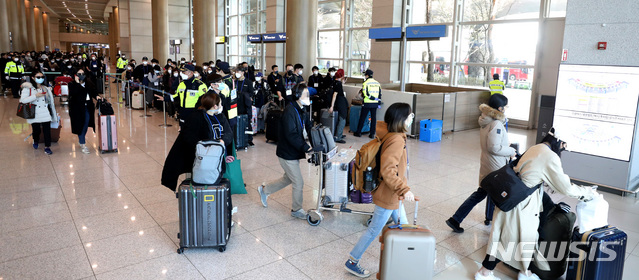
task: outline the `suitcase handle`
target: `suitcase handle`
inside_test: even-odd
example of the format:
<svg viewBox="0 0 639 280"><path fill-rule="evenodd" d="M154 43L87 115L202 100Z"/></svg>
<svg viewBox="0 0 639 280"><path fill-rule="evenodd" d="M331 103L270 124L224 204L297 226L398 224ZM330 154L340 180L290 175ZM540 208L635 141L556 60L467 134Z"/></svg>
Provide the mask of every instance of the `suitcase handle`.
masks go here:
<svg viewBox="0 0 639 280"><path fill-rule="evenodd" d="M413 225L417 225L418 207L418 203L419 201L416 197L415 202L415 207L414 216ZM401 209L403 201L401 198L399 201L399 208ZM401 223L398 217L397 225L400 225Z"/></svg>

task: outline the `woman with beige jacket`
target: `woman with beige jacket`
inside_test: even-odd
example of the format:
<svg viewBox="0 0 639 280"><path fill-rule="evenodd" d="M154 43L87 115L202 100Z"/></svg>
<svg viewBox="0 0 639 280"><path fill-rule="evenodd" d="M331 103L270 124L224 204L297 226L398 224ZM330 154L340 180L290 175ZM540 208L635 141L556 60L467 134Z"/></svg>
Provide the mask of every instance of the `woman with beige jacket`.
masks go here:
<svg viewBox="0 0 639 280"><path fill-rule="evenodd" d="M380 149L380 183L377 189L372 192L375 207L373 216L366 232L360 238L358 242L350 253L350 257L345 264L346 270L359 277L369 277L371 272L359 266L359 261L365 251L373 241L380 235L390 216L396 223L398 219L401 224L407 224L406 214L403 207L399 208L399 200L401 196L406 201L414 201L415 198L407 183L407 170L408 160L406 148L406 133L413 121L414 117L409 104L404 103L395 103L386 110L384 121L377 121L376 136L382 140L382 145Z"/></svg>
<svg viewBox="0 0 639 280"><path fill-rule="evenodd" d="M38 149L41 131L44 136L45 147L44 152L49 155L53 154L50 148L51 144L51 122L57 122L57 115L54 102L54 98L50 88L49 88L44 85L45 77L41 71L35 71L31 78L35 81L35 85L28 82L23 83L21 86L22 90L21 91L20 103L30 103L36 107L35 113L35 117L31 119L27 119L27 122L32 125L33 145L33 149Z"/></svg>

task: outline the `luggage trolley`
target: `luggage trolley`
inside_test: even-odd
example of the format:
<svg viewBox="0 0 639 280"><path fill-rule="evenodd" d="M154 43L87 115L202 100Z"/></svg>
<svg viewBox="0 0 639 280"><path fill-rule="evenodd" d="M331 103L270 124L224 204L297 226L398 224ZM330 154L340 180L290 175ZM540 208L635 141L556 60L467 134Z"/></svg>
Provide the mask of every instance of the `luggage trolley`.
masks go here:
<svg viewBox="0 0 639 280"><path fill-rule="evenodd" d="M347 208L347 205L354 203L349 201L348 197L350 197L347 191L347 199L344 201L330 201L324 192L325 192L324 179L324 175L326 168L325 162L338 155L336 146L335 148L327 153L319 152L314 153L309 162L314 164L320 167L321 171L319 175L318 198L317 208L308 210L307 215L307 222L312 226L318 226L324 218L321 212L324 210L364 215L370 216L366 222L367 227L372 220L373 212L360 211ZM350 186L344 186L344 188L348 188Z"/></svg>

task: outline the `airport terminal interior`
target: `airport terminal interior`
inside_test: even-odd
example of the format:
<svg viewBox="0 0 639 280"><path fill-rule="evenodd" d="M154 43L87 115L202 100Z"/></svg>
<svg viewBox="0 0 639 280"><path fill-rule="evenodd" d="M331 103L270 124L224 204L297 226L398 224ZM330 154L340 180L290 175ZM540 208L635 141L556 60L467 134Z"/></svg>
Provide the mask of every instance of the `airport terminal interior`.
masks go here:
<svg viewBox="0 0 639 280"><path fill-rule="evenodd" d="M302 220L291 214L296 201L291 185L268 196L268 207L263 206L260 186L288 175L278 154L287 124L279 124L278 142L269 137L270 104L279 104L278 87L269 88L274 64L282 75L301 76L313 92L310 117L294 125L325 124L323 115L331 105L321 97L334 96L327 83L339 83L347 117L333 117L347 123L333 153L327 152L325 158L338 157L342 151L356 151L376 136L357 129L360 112L374 101L377 121L383 121L392 104L407 103L415 120L406 128L407 184L419 202L403 202L409 223L415 221L434 236L434 255L393 273L388 279L498 279L476 278L486 256L496 220L486 224L486 199L478 203L460 225L464 233L454 232L446 222L479 186L484 132L478 121L481 104L488 104L494 94L507 97L505 132L495 132L518 145L521 153L542 142L554 126L557 137L569 145L561 154L562 170L577 186L595 186L608 204L607 224L628 234L618 267L605 269L605 276L594 276L594 268L577 279L635 279L639 273L639 144L637 111L639 102L639 58L636 54L639 2L624 0L77 0L0 0L0 46L3 86L0 102L0 279L361 279L344 269L351 251L366 232L376 204L351 202L327 206L327 167L307 160L312 154L299 161L303 186ZM244 137L252 135L252 141L237 148L235 165L246 188L246 194L233 194L230 236L224 248L182 248L181 210L176 192L163 185L162 179L168 156L182 130L180 115L188 102L171 102L186 80L202 84L185 92L194 96L199 91L219 92L225 103L222 79L227 74L234 95L251 83L249 119ZM60 118L50 123L52 143L46 148L45 131L35 145L32 123L43 111L28 119L16 108L42 76L51 93L37 100ZM95 128L87 128L85 144L80 143L74 90L92 89L112 105L113 113L94 112ZM376 237L357 264L372 274L366 279L375 279L387 257ZM580 200L544 186L553 203L566 203L575 214ZM513 267L500 262L493 275L501 279L526 279ZM289 103L290 88L282 81L282 102L295 109L305 104L294 89ZM371 80L382 89L380 98L370 98ZM94 88L74 80L81 69ZM562 269L559 279L572 280L570 267ZM137 78L138 68L153 70ZM86 105L98 101L87 97ZM191 174L180 174L180 182Z"/></svg>

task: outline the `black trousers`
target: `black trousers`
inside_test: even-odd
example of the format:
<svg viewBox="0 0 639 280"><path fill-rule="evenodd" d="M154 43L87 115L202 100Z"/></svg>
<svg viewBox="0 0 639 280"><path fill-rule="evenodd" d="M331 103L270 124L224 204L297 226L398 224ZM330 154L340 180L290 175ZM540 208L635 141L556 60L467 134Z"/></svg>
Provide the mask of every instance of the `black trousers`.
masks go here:
<svg viewBox="0 0 639 280"><path fill-rule="evenodd" d="M357 131L354 133L357 135L361 135L361 131L367 116L368 116L369 111L371 116L370 131L370 136L374 136L376 131L376 116L377 104L375 104L375 107L369 107L368 108L366 104L364 104L361 110L360 116L359 118Z"/></svg>
<svg viewBox="0 0 639 280"><path fill-rule="evenodd" d="M501 262L499 259L488 254L486 254L485 258L482 263L482 266L487 269L489 270L493 270L496 268L497 264Z"/></svg>
<svg viewBox="0 0 639 280"><path fill-rule="evenodd" d="M16 98L20 98L20 86L22 82L22 80L20 79L10 79L10 83L12 91L13 97Z"/></svg>
<svg viewBox="0 0 639 280"><path fill-rule="evenodd" d="M32 134L34 141L34 143L38 143L40 139L40 137L41 131L44 135L44 137L45 147L50 147L51 145L51 131L50 122L46 122L44 123L33 123L32 126Z"/></svg>

